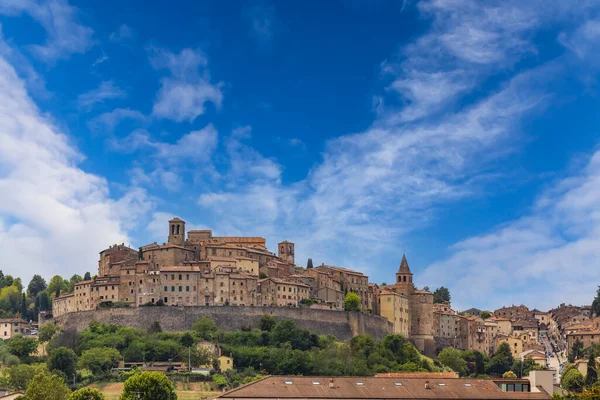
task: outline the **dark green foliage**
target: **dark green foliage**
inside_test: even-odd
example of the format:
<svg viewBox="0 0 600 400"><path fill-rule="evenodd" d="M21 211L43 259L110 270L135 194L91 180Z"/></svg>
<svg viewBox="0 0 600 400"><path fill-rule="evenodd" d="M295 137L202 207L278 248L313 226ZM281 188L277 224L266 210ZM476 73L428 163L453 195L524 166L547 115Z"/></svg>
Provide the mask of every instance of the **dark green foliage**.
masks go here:
<svg viewBox="0 0 600 400"><path fill-rule="evenodd" d="M38 293L46 289L47 286L45 281L40 275L36 274L37 275L34 275L28 286L27 293L32 297L36 297Z"/></svg>
<svg viewBox="0 0 600 400"><path fill-rule="evenodd" d="M514 362L514 359L510 347L507 343L501 343L500 345L494 354L490 359L486 365L486 373L492 375L498 376L502 376L506 372L510 370Z"/></svg>
<svg viewBox="0 0 600 400"><path fill-rule="evenodd" d="M123 391L120 397L120 400L175 400L177 399L172 382L165 374L157 372L143 372L132 376L125 382Z"/></svg>
<svg viewBox="0 0 600 400"><path fill-rule="evenodd" d="M590 352L590 355L587 366L586 385L586 386L590 386L596 384L598 378L595 361L595 356L593 352Z"/></svg>
<svg viewBox="0 0 600 400"><path fill-rule="evenodd" d="M183 334L180 340L180 344L181 343L183 347L189 347L193 345L194 344L194 340L191 334L187 332Z"/></svg>
<svg viewBox="0 0 600 400"><path fill-rule="evenodd" d="M308 258L307 265L307 269L309 269L313 268L313 263L312 258Z"/></svg>
<svg viewBox="0 0 600 400"><path fill-rule="evenodd" d="M436 303L450 302L451 298L451 296L448 288L442 286L438 288L433 292L433 302Z"/></svg>
<svg viewBox="0 0 600 400"><path fill-rule="evenodd" d="M213 339L216 332L217 328L214 322L211 318L202 316L196 320L192 326L193 329L202 339L209 340Z"/></svg>
<svg viewBox="0 0 600 400"><path fill-rule="evenodd" d="M148 330L149 335L150 334L153 334L162 332L162 329L160 324L158 321L154 321Z"/></svg>
<svg viewBox="0 0 600 400"><path fill-rule="evenodd" d="M11 353L23 359L29 357L37 348L37 342L34 338L25 337L22 335L18 335L9 340L9 348Z"/></svg>
<svg viewBox="0 0 600 400"><path fill-rule="evenodd" d="M347 311L360 311L361 309L361 299L359 295L357 293L353 292L349 292L345 295L344 302L344 310Z"/></svg>
<svg viewBox="0 0 600 400"><path fill-rule="evenodd" d="M493 315L488 311L483 311L480 313L480 317L485 320L491 317Z"/></svg>
<svg viewBox="0 0 600 400"><path fill-rule="evenodd" d="M138 250L138 260L143 260L143 251L141 246Z"/></svg>
<svg viewBox="0 0 600 400"><path fill-rule="evenodd" d="M85 387L80 389L73 392L69 398L69 400L105 400L104 394L97 389L93 388Z"/></svg>
<svg viewBox="0 0 600 400"><path fill-rule="evenodd" d="M260 319L259 324L260 330L270 332L276 324L276 321L274 317L270 315L263 315Z"/></svg>
<svg viewBox="0 0 600 400"><path fill-rule="evenodd" d="M599 285L596 294L596 296L593 301L591 307L592 311L596 316L600 316L600 287Z"/></svg>
<svg viewBox="0 0 600 400"><path fill-rule="evenodd" d="M84 281L86 281L91 280L91 276L90 272L86 272L84 275L84 279L83 277Z"/></svg>
<svg viewBox="0 0 600 400"><path fill-rule="evenodd" d="M51 352L48 358L47 365L48 363L48 369L52 372L61 372L65 374L67 378L71 377L75 374L77 363L77 356L74 351L68 348L64 347L58 347Z"/></svg>
<svg viewBox="0 0 600 400"><path fill-rule="evenodd" d="M578 338L573 344L571 349L568 355L568 360L571 364L572 363L576 360L582 357L584 353L583 350L583 344Z"/></svg>

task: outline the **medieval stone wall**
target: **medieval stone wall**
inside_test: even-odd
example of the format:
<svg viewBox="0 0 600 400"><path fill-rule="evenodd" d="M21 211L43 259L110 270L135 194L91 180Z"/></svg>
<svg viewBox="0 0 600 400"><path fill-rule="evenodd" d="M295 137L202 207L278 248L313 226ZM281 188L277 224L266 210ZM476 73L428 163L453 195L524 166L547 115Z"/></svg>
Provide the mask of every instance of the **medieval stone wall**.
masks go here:
<svg viewBox="0 0 600 400"><path fill-rule="evenodd" d="M379 340L387 334L392 332L392 324L383 317L355 312L347 312L301 308L271 307L218 306L200 307L189 307L157 306L154 307L119 308L88 311L66 314L55 319L57 323L67 329L73 329L80 331L86 329L91 321L123 325L141 329L148 329L154 321L158 321L164 331L179 331L190 330L193 324L199 317L204 316L212 318L218 327L225 330L239 330L243 327L258 328L260 317L266 314L271 315L278 319L290 319L295 321L298 327L308 329L317 334L330 334L341 340L346 340L360 334L367 334Z"/></svg>

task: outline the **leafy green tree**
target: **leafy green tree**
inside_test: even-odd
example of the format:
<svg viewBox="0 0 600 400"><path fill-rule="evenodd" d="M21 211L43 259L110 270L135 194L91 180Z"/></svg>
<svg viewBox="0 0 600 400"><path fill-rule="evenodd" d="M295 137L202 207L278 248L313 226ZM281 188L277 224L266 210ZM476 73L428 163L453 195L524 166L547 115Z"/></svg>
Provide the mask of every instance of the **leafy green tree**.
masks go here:
<svg viewBox="0 0 600 400"><path fill-rule="evenodd" d="M585 381L586 386L590 386L596 384L598 380L598 378L595 361L595 356L593 351L591 351L587 366L587 368L586 383Z"/></svg>
<svg viewBox="0 0 600 400"><path fill-rule="evenodd" d="M185 348L190 347L194 344L194 340L190 333L188 332L187 332L183 334L180 340L180 342Z"/></svg>
<svg viewBox="0 0 600 400"><path fill-rule="evenodd" d="M502 378L507 379L517 379L517 375L512 371L508 370L510 371L505 372L502 376Z"/></svg>
<svg viewBox="0 0 600 400"><path fill-rule="evenodd" d="M120 400L176 400L177 398L172 382L166 375L158 372L143 372L129 377L124 385L124 389L120 397Z"/></svg>
<svg viewBox="0 0 600 400"><path fill-rule="evenodd" d="M13 315L21 311L21 307L22 299L21 291L18 287L13 284L5 287L0 290L0 309L8 312Z"/></svg>
<svg viewBox="0 0 600 400"><path fill-rule="evenodd" d="M493 315L488 311L483 311L480 313L480 317L485 320L491 317Z"/></svg>
<svg viewBox="0 0 600 400"><path fill-rule="evenodd" d="M570 352L568 356L568 361L572 363L583 356L583 348L584 350L583 344L578 338L573 344Z"/></svg>
<svg viewBox="0 0 600 400"><path fill-rule="evenodd" d="M28 286L27 293L32 297L36 297L38 293L46 289L47 286L45 281L40 275L36 274L37 275L34 275L30 282Z"/></svg>
<svg viewBox="0 0 600 400"><path fill-rule="evenodd" d="M90 272L86 272L84 276L84 281L86 281L91 280L91 276Z"/></svg>
<svg viewBox="0 0 600 400"><path fill-rule="evenodd" d="M7 383L10 388L16 391L25 391L36 374L43 371L47 371L46 364L34 364L30 365L26 364L19 364L6 369L4 372L7 377Z"/></svg>
<svg viewBox="0 0 600 400"><path fill-rule="evenodd" d="M576 367L564 369L562 374L560 383L561 387L572 392L581 392L583 388L585 383L585 379Z"/></svg>
<svg viewBox="0 0 600 400"><path fill-rule="evenodd" d="M68 281L66 281L61 277L57 275L56 275L51 278L51 279L49 283L47 289L50 294L55 296L56 298L60 293L61 292L66 292L68 289Z"/></svg>
<svg viewBox="0 0 600 400"><path fill-rule="evenodd" d="M596 296L593 301L591 307L592 311L597 317L600 316L600 287L599 285L596 294Z"/></svg>
<svg viewBox="0 0 600 400"><path fill-rule="evenodd" d="M360 311L361 309L361 299L359 295L357 293L353 292L349 292L345 295L344 302L344 310L347 311Z"/></svg>
<svg viewBox="0 0 600 400"><path fill-rule="evenodd" d="M514 360L509 344L505 342L500 344L496 351L489 361L486 366L486 372L491 375L502 376L505 372L509 371L514 362Z"/></svg>
<svg viewBox="0 0 600 400"><path fill-rule="evenodd" d="M121 357L119 352L117 349L110 347L96 347L83 351L83 352L79 360L79 367L91 370L96 375L104 374L110 371L111 368L117 367Z"/></svg>
<svg viewBox="0 0 600 400"><path fill-rule="evenodd" d="M69 280L67 283L67 291L69 292L73 292L75 284L80 282L84 280L80 275L76 274L74 274Z"/></svg>
<svg viewBox="0 0 600 400"><path fill-rule="evenodd" d="M53 322L49 322L42 325L39 329L38 334L38 338L39 342L43 343L48 342L62 331L60 327Z"/></svg>
<svg viewBox="0 0 600 400"><path fill-rule="evenodd" d="M37 348L37 342L34 338L25 337L19 334L11 339L9 342L9 346L11 353L21 358L25 358L30 356Z"/></svg>
<svg viewBox="0 0 600 400"><path fill-rule="evenodd" d="M433 302L436 303L450 302L451 298L451 296L448 288L442 286L438 288L433 292Z"/></svg>
<svg viewBox="0 0 600 400"><path fill-rule="evenodd" d="M260 318L259 325L261 331L265 331L270 332L276 324L276 321L274 317L270 315L265 314Z"/></svg>
<svg viewBox="0 0 600 400"><path fill-rule="evenodd" d="M309 269L313 268L313 263L312 258L308 258L307 265L307 269Z"/></svg>
<svg viewBox="0 0 600 400"><path fill-rule="evenodd" d="M59 347L51 351L47 361L48 369L52 372L60 371L65 374L67 378L71 377L75 374L77 365L77 356L74 351L68 348L64 347Z"/></svg>
<svg viewBox="0 0 600 400"><path fill-rule="evenodd" d="M70 395L69 400L105 400L104 394L97 389L93 388L85 387L74 392Z"/></svg>
<svg viewBox="0 0 600 400"><path fill-rule="evenodd" d="M216 325L212 319L208 317L202 316L196 320L192 326L193 330L197 332L197 334L203 339L208 340L212 340L217 330Z"/></svg>
<svg viewBox="0 0 600 400"><path fill-rule="evenodd" d="M461 351L451 347L446 347L439 353L438 357L438 361L442 364L450 368L461 375L466 375L467 371L467 362L463 359Z"/></svg>
<svg viewBox="0 0 600 400"><path fill-rule="evenodd" d="M27 400L68 400L71 392L66 385L63 379L56 375L46 371L42 371L35 375L25 392L25 396Z"/></svg>

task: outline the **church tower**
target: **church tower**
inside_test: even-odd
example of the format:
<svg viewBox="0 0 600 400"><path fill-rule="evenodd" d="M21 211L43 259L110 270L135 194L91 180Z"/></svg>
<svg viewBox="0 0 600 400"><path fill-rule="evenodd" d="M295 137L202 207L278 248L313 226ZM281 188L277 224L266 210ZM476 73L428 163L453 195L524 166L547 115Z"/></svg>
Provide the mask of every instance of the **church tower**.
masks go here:
<svg viewBox="0 0 600 400"><path fill-rule="evenodd" d="M286 261L291 264L295 264L294 249L294 243L286 241L285 241L278 243L278 257Z"/></svg>
<svg viewBox="0 0 600 400"><path fill-rule="evenodd" d="M183 246L185 239L185 222L179 218L176 217L169 221L169 230L168 243L180 246Z"/></svg>
<svg viewBox="0 0 600 400"><path fill-rule="evenodd" d="M413 275L410 270L405 254L404 253L397 273L396 274L396 285L402 284L406 284L412 287L412 279Z"/></svg>

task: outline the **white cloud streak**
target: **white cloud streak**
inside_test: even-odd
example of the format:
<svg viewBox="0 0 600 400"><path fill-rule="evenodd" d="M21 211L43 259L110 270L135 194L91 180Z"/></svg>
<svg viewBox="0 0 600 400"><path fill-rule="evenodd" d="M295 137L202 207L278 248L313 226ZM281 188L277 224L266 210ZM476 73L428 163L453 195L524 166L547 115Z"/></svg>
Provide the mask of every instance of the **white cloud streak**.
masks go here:
<svg viewBox="0 0 600 400"><path fill-rule="evenodd" d="M85 93L79 95L77 101L80 108L86 111L90 111L95 104L104 102L107 100L118 99L126 97L126 92L114 84L114 81L103 81L97 88Z"/></svg>

